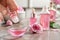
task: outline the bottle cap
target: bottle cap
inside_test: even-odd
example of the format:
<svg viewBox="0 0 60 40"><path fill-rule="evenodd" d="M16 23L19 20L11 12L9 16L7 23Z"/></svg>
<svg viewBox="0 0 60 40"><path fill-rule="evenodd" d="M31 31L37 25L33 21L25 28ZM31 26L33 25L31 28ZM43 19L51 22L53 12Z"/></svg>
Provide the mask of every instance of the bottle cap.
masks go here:
<svg viewBox="0 0 60 40"><path fill-rule="evenodd" d="M40 13L40 14L44 13L42 14L49 14L48 7L49 6L44 6L41 12Z"/></svg>

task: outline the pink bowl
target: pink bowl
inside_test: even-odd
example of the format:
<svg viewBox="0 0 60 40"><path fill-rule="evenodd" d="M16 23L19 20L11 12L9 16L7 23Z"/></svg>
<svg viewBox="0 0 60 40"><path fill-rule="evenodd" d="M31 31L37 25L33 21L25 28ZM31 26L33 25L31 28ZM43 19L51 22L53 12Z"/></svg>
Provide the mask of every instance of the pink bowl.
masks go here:
<svg viewBox="0 0 60 40"><path fill-rule="evenodd" d="M21 29L22 30L18 29L16 29L12 28L8 30L8 33L12 35L12 36L19 37L24 35L26 31L27 28Z"/></svg>

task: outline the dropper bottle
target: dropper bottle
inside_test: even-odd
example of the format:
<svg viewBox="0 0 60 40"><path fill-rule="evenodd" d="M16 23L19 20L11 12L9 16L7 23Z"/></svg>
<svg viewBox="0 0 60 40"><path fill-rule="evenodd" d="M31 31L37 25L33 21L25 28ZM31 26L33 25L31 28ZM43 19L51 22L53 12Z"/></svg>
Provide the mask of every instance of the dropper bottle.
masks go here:
<svg viewBox="0 0 60 40"><path fill-rule="evenodd" d="M31 16L30 21L30 25L34 24L35 23L37 19L36 18L36 13L34 8L33 7Z"/></svg>
<svg viewBox="0 0 60 40"><path fill-rule="evenodd" d="M38 20L37 15L35 9L32 9L32 17L30 19L30 31L33 33L39 33L43 31L43 30L40 24L39 23L39 18Z"/></svg>

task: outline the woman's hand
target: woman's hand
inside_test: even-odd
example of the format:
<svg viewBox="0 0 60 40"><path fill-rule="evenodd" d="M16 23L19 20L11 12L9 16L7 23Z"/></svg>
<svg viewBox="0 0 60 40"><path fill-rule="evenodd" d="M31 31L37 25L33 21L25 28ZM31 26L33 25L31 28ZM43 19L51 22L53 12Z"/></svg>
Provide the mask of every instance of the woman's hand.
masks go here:
<svg viewBox="0 0 60 40"><path fill-rule="evenodd" d="M16 11L17 10L17 6L14 1L15 0L7 0L8 8L9 6L10 11Z"/></svg>

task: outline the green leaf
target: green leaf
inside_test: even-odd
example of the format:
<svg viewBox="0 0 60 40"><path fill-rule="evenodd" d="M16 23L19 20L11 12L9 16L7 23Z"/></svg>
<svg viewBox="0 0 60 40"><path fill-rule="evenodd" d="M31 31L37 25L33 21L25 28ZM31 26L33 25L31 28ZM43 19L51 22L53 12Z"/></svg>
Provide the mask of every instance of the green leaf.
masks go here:
<svg viewBox="0 0 60 40"><path fill-rule="evenodd" d="M56 23L54 23L53 26L55 28L60 29L60 25Z"/></svg>
<svg viewBox="0 0 60 40"><path fill-rule="evenodd" d="M53 24L56 22L50 22L50 28L53 28Z"/></svg>

